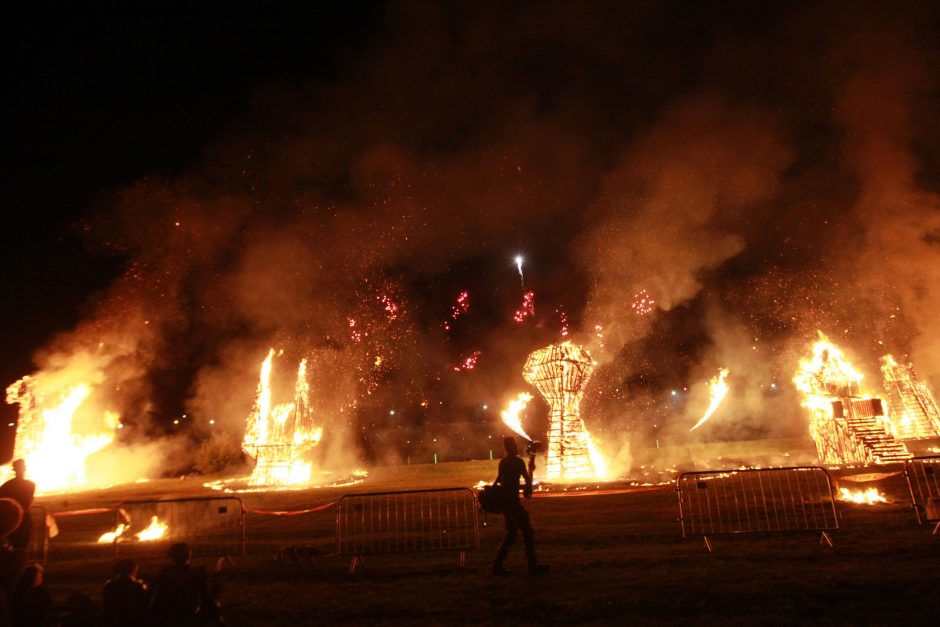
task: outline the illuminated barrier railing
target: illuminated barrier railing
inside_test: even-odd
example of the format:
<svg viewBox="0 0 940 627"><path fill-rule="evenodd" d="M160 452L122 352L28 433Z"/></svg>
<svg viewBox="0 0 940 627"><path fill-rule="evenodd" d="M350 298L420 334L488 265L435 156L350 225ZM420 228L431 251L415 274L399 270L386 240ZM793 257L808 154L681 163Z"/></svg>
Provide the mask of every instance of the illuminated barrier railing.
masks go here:
<svg viewBox="0 0 940 627"><path fill-rule="evenodd" d="M824 469L817 467L795 467L789 468L690 472L681 474L677 480L680 520L683 537L702 536L709 551L713 549L708 536L726 534L813 531L822 533L821 540L832 546L832 540L827 531L838 529L839 525L831 479Z"/></svg>
<svg viewBox="0 0 940 627"><path fill-rule="evenodd" d="M920 524L936 523L932 534L936 535L940 529L940 456L928 456L924 457L916 457L906 462L904 473L908 483L914 509Z"/></svg>
<svg viewBox="0 0 940 627"><path fill-rule="evenodd" d="M164 557L171 544L184 542L188 544L194 556L230 557L245 555L245 516L241 500L233 497L208 497L150 501L129 501L119 504L116 515L116 525L129 525L113 542L115 558L130 557ZM148 539L138 537L146 529Z"/></svg>
<svg viewBox="0 0 940 627"><path fill-rule="evenodd" d="M480 540L476 499L473 492L466 488L442 489L346 495L338 501L336 517L337 554L352 556L349 572L353 573L365 555L374 554L409 553L432 551L457 551L461 567L465 563L467 550L480 548Z"/></svg>
<svg viewBox="0 0 940 627"><path fill-rule="evenodd" d="M44 507L38 506L32 506L29 513L30 517L31 531L28 545L26 549L26 557L27 561L39 562L45 565L48 555L48 551L49 531L47 525L47 511Z"/></svg>

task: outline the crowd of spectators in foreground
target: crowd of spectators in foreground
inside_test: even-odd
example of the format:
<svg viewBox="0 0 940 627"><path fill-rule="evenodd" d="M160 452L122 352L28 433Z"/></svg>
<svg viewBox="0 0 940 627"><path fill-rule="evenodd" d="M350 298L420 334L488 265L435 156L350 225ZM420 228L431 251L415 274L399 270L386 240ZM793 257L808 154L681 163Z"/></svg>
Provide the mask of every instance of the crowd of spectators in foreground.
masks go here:
<svg viewBox="0 0 940 627"><path fill-rule="evenodd" d="M123 559L114 564L112 576L104 585L100 604L82 594L73 594L61 606L55 606L44 581L42 564L25 562L32 526L29 515L36 485L25 477L25 461L17 458L12 464L15 476L0 487L0 627L224 627L217 600L210 589L206 568L191 564L191 551L185 543L172 544L168 553L170 564L163 566L153 582L140 577L137 563L131 559Z"/></svg>
<svg viewBox="0 0 940 627"><path fill-rule="evenodd" d="M206 568L190 563L191 552L185 543L173 544L169 550L170 564L162 566L153 582L140 577L137 563L132 559L122 559L114 564L111 578L103 585L101 602L97 602L84 595L74 593L61 605L55 606L43 579L43 569L39 563L26 564L13 586L4 585L0 599L0 627L224 627L218 603L211 591Z"/></svg>

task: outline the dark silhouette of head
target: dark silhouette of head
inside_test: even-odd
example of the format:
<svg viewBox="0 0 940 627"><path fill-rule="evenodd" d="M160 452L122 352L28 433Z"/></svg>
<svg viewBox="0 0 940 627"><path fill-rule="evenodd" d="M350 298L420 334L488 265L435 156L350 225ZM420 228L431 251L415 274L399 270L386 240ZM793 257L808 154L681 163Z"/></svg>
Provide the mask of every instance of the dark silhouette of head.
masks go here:
<svg viewBox="0 0 940 627"><path fill-rule="evenodd" d="M137 565L134 559L128 558L120 560L114 564L112 571L115 576L121 576L132 577L136 575L137 569Z"/></svg>
<svg viewBox="0 0 940 627"><path fill-rule="evenodd" d="M11 465L17 478L22 478L25 476L26 464L25 460L21 458L12 461Z"/></svg>
<svg viewBox="0 0 940 627"><path fill-rule="evenodd" d="M181 566L189 563L191 556L191 552L187 543L175 543L169 547L168 555L175 564Z"/></svg>
<svg viewBox="0 0 940 627"><path fill-rule="evenodd" d="M43 582L43 569L41 565L37 563L31 563L26 566L21 574L16 587L16 593L20 596L24 594L30 589L41 586Z"/></svg>
<svg viewBox="0 0 940 627"><path fill-rule="evenodd" d="M507 456L518 455L518 447L514 437L510 436L503 437L503 442L504 450Z"/></svg>

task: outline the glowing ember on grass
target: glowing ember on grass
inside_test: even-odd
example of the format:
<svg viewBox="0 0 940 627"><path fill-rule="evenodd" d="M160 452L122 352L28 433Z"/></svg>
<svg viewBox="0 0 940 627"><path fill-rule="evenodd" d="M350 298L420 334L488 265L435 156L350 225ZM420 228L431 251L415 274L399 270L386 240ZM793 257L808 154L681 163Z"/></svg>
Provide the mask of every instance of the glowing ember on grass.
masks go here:
<svg viewBox="0 0 940 627"><path fill-rule="evenodd" d="M603 478L606 473L606 466L602 457L595 447L580 415L580 403L595 363L590 355L578 345L568 342L542 348L530 354L524 367L523 375L526 381L536 387L550 405L550 422L546 469L546 480L566 481Z"/></svg>
<svg viewBox="0 0 940 627"><path fill-rule="evenodd" d="M137 541L145 542L158 540L166 536L168 529L168 525L160 521L158 517L153 515L148 526L134 535ZM130 528L131 524L118 524L115 530L104 533L97 540L98 543L112 543L119 538L123 538L126 531Z"/></svg>
<svg viewBox="0 0 940 627"><path fill-rule="evenodd" d="M525 431L521 424L520 413L524 410L528 403L534 397L530 394L524 392L518 394L514 400L510 401L506 409L501 412L502 421L515 432L527 440L531 441L532 439Z"/></svg>
<svg viewBox="0 0 940 627"><path fill-rule="evenodd" d="M877 490L877 488L871 487L865 490L853 490L844 487L840 487L839 499L843 501L867 505L873 505L888 502L884 495Z"/></svg>
<svg viewBox="0 0 940 627"><path fill-rule="evenodd" d="M708 384L710 393L710 404L703 416L690 430L690 432L695 430L706 422L716 411L726 396L730 388L726 382L726 378L729 373L728 369L721 368L718 375L710 380Z"/></svg>
<svg viewBox="0 0 940 627"><path fill-rule="evenodd" d="M311 476L311 464L302 458L318 444L322 436L322 428L314 426L312 412L309 402L309 385L306 379L306 359L301 360L297 373L293 402L273 404L270 380L275 349L270 349L267 358L263 361L256 402L248 418L242 448L257 463L248 482L252 485L281 485L307 482Z"/></svg>
<svg viewBox="0 0 940 627"><path fill-rule="evenodd" d="M62 387L47 380L44 373L24 377L7 388L7 403L20 405L13 458L25 458L29 478L35 482L39 493L85 487L87 459L113 442L119 419L115 412L98 411L87 405L94 386L88 381Z"/></svg>
<svg viewBox="0 0 940 627"><path fill-rule="evenodd" d="M801 360L793 382L804 395L803 406L810 411L810 433L816 443L819 461L830 464L854 464L887 463L909 459L911 454L903 443L896 439L897 430L889 418L885 416L881 400L865 394L861 387L862 376L848 361L841 350L820 332L818 341L813 345L811 358Z"/></svg>

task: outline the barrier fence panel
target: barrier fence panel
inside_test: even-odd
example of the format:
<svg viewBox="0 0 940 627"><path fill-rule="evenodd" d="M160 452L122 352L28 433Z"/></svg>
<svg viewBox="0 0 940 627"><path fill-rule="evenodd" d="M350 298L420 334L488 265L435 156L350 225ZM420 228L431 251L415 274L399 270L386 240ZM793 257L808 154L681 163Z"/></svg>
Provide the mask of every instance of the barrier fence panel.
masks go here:
<svg viewBox="0 0 940 627"><path fill-rule="evenodd" d="M170 544L186 542L195 556L231 557L245 555L245 517L241 500L233 497L208 497L150 501L130 501L119 504L116 516L116 525L124 524L128 527L114 540L114 557L156 557L165 556Z"/></svg>
<svg viewBox="0 0 940 627"><path fill-rule="evenodd" d="M702 535L709 552L712 548L709 536L742 533L816 531L822 533L822 539L832 545L828 531L838 529L839 525L831 479L826 470L818 467L782 468L693 472L682 473L677 480L680 520L683 537Z"/></svg>
<svg viewBox="0 0 940 627"><path fill-rule="evenodd" d="M29 561L39 562L43 564L47 563L49 534L47 524L47 511L44 507L38 506L32 506L29 511L31 530L29 541L26 551L26 559Z"/></svg>
<svg viewBox="0 0 940 627"><path fill-rule="evenodd" d="M916 457L907 461L904 472L908 485L917 519L920 524L935 523L933 534L937 534L940 529L940 455L934 456Z"/></svg>
<svg viewBox="0 0 940 627"><path fill-rule="evenodd" d="M366 554L409 553L431 551L458 551L461 566L465 563L466 550L480 548L480 540L476 499L473 491L467 488L425 490L345 495L337 503L336 522L337 553L353 557L349 572L353 572Z"/></svg>

